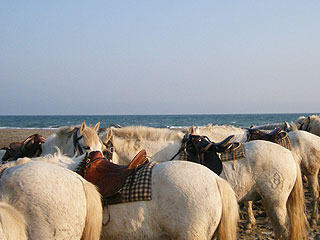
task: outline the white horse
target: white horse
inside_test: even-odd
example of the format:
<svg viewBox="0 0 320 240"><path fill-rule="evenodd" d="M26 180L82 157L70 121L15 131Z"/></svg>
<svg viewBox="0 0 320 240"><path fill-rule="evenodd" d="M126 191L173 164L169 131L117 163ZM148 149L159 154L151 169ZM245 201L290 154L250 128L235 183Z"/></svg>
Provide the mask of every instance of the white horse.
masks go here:
<svg viewBox="0 0 320 240"><path fill-rule="evenodd" d="M7 240L25 240L29 239L27 237L25 220L24 216L12 206L8 203L5 201L0 201L0 239Z"/></svg>
<svg viewBox="0 0 320 240"><path fill-rule="evenodd" d="M98 151L105 152L105 147L101 141L97 133L100 125L100 121L93 127L87 127L85 121L79 126L65 127L61 127L53 134L46 139L45 143L41 144L42 151L41 156L55 153L59 150L65 155L72 157L75 155L81 155L86 152L94 151ZM0 161L5 154L5 150L0 150Z"/></svg>
<svg viewBox="0 0 320 240"><path fill-rule="evenodd" d="M313 115L306 117L302 116L298 118L295 122L296 125L299 130L304 130L314 134L318 136L320 136L320 117L317 115Z"/></svg>
<svg viewBox="0 0 320 240"><path fill-rule="evenodd" d="M290 140L292 147L292 153L294 158L296 162L300 165L302 173L307 177L309 186L312 194L313 200L313 214L311 220L312 225L315 225L318 221L319 190L318 183L318 175L320 167L320 137L310 133L303 131L296 131L288 132L288 136ZM208 136L212 141L219 141L223 139L231 134L237 134L235 139L245 142L247 139L247 130L240 128L238 128L236 132L234 126L229 126L210 125L203 127L197 127L197 133ZM252 214L251 218L253 222L255 221ZM238 133L242 131L241 135Z"/></svg>
<svg viewBox="0 0 320 240"><path fill-rule="evenodd" d="M226 181L222 179L205 167L191 162L172 161L155 165L152 171L152 200L126 203L105 206L104 213L103 239L189 239L211 239L214 235L219 239L236 239L238 216L238 207L235 195L231 187ZM36 162L48 162L57 164L74 170L83 159L84 155L73 159L66 156L57 154L31 159ZM73 202L79 200L75 196Z"/></svg>
<svg viewBox="0 0 320 240"><path fill-rule="evenodd" d="M97 132L101 123L99 122L92 128L86 126L84 121L79 128L79 126L71 127L62 127L58 129L56 133L48 137L45 143L42 144L42 152L41 156L48 154L52 154L57 152L57 147L63 154L71 157L75 155L81 155L85 152L95 151L99 151L104 152L105 147L98 136Z"/></svg>
<svg viewBox="0 0 320 240"><path fill-rule="evenodd" d="M289 122L285 121L281 123L278 123L268 124L256 126L252 127L252 129L263 130L273 130L279 128L282 130L287 132L294 131L298 130L297 125L293 122ZM245 131L244 129L241 130ZM210 125L209 123L208 127ZM230 127L232 127L231 125Z"/></svg>
<svg viewBox="0 0 320 240"><path fill-rule="evenodd" d="M102 223L102 207L100 195L94 186L75 173L59 166L43 162L37 162L24 159L20 159L17 161L8 163L1 166L0 189L0 199L7 202L22 215L25 221L25 228L29 239L78 239L97 240L100 238ZM12 226L11 231L21 231L24 229L22 220L20 220L21 226ZM3 234L6 234L6 229Z"/></svg>
<svg viewBox="0 0 320 240"><path fill-rule="evenodd" d="M304 213L304 199L300 169L298 165L295 161L290 151L274 143L263 141L255 141L244 144L246 154L246 158L236 162L234 170L232 162L224 162L221 177L225 178L232 186L237 196L238 202L244 202L257 199L259 196L262 198L264 206L274 228L276 238L293 239L303 239L305 235L305 231L306 217ZM169 161L179 150L184 133L165 129L159 129L139 126L137 127L125 127L117 129L111 127L105 139L105 143L113 148L113 156L112 161L123 164L128 163L138 151L140 149L146 149L150 156L151 160L162 161ZM178 155L175 159L179 159Z"/></svg>

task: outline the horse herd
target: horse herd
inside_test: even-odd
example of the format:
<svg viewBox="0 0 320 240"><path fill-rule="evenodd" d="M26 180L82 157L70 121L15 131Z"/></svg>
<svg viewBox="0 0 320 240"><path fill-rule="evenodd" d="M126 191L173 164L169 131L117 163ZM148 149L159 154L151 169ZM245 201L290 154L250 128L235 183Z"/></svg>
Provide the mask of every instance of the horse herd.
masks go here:
<svg viewBox="0 0 320 240"><path fill-rule="evenodd" d="M23 157L0 165L0 239L237 239L237 227L239 219L238 203L244 203L248 212L248 230L254 228L255 220L252 210L252 202L260 199L272 225L276 239L307 239L309 225L305 210L302 175L306 176L313 196L313 214L309 220L312 225L316 225L318 221L318 208L319 200L318 177L320 165L320 124L319 116L310 116L306 118L299 118L295 123L278 125L288 132L291 145L291 150L269 141L259 140L247 142L247 129L230 126L209 125L202 127L191 128L187 131L135 126L117 128L111 126L107 132L99 132L99 122L93 127L89 127L83 122L80 127L62 127L54 134L50 136L41 145L42 152L40 156L32 158ZM151 161L159 162L152 169L152 200L108 205L102 204L100 195L96 187L75 172L87 154L92 151L100 151L105 153L114 164L127 165L141 149L145 149ZM234 140L243 143L245 157L234 162L230 161L223 162L223 170L219 176L203 165L187 161L180 161L181 157L178 153L181 147L181 143L186 134L206 136L213 142L221 141L230 135L235 135Z"/></svg>

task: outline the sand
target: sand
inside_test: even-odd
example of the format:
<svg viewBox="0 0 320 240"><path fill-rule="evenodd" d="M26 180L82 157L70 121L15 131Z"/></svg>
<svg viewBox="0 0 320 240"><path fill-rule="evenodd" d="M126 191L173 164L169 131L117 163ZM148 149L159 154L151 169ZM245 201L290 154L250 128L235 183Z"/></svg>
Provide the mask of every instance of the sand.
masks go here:
<svg viewBox="0 0 320 240"><path fill-rule="evenodd" d="M37 133L45 137L47 137L54 133L55 133L56 130L52 129L0 129L0 148L7 147L12 142L19 142L23 141L29 136Z"/></svg>

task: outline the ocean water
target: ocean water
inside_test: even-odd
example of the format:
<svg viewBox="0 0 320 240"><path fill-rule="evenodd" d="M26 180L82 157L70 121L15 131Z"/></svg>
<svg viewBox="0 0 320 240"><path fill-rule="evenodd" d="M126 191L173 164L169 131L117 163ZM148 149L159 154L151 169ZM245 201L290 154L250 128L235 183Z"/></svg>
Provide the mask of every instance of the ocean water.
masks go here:
<svg viewBox="0 0 320 240"><path fill-rule="evenodd" d="M291 122L296 120L300 116L307 116L313 113L289 113L287 114L207 114L185 115L90 115L68 115L44 116L40 115L30 116L0 116L0 128L57 128L63 126L80 125L84 120L88 125L93 125L100 121L100 127L108 127L112 124L118 124L122 126L139 125L154 127L159 127L163 128L168 127L178 127L201 126L209 124L228 125L232 125L240 127L248 127L252 124L256 126L259 125L278 123L285 121Z"/></svg>

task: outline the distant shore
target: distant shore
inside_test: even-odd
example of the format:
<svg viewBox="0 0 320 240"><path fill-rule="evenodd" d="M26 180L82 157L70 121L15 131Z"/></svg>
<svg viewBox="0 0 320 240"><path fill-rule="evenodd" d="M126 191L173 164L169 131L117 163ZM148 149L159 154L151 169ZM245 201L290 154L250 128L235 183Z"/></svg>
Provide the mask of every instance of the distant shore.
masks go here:
<svg viewBox="0 0 320 240"><path fill-rule="evenodd" d="M56 132L57 129L29 129L7 128L5 129L0 129L0 148L7 147L12 142L19 142L23 141L29 136L37 133L46 138Z"/></svg>

